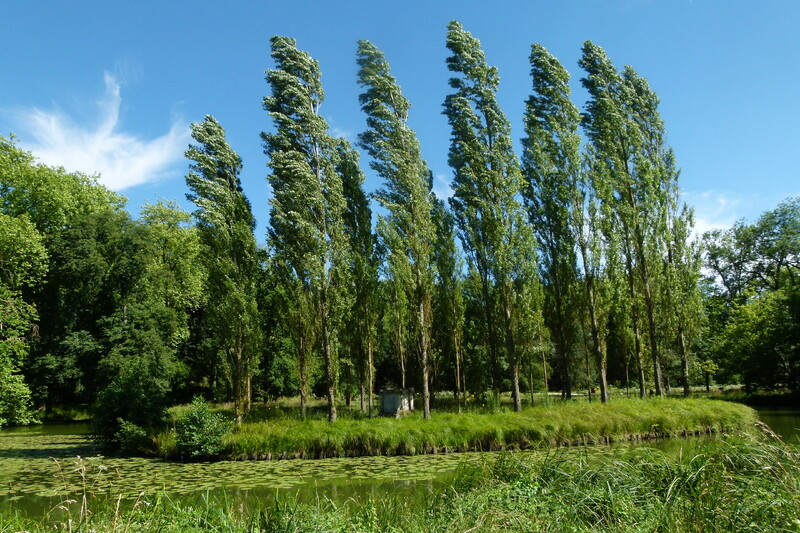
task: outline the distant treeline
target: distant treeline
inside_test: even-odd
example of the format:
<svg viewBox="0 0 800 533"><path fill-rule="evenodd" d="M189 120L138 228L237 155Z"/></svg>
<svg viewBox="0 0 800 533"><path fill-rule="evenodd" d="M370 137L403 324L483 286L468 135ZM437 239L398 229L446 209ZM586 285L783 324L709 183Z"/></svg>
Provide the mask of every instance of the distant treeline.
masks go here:
<svg viewBox="0 0 800 533"><path fill-rule="evenodd" d="M531 47L532 90L526 105L521 155L514 152L510 123L497 103L498 71L488 63L477 39L453 21L446 30L451 92L444 99L444 112L451 126L452 197L446 202L432 194L432 176L408 121L410 107L382 52L367 40L357 43L359 98L367 123L357 142L383 184L371 197L364 190L359 151L346 140L334 137L320 111L323 99L319 64L287 37L273 37L264 108L275 128L261 135L272 193L266 247L258 246L252 212L239 180L242 160L226 141L223 128L211 115L192 126L187 196L198 208L190 215L167 201L144 206L137 221L125 209L125 199L87 176L41 165L9 139L0 140L0 426L34 421L38 409L82 404L96 406L95 426L111 441L123 422L144 427L160 424L167 406L200 395L215 401L233 401L240 422L253 401L299 394L304 411L310 394L327 397L331 422L340 403L358 399L362 410L371 409L374 390L384 387L416 388L428 417L433 394L451 392L460 403L466 395L511 391L516 410L533 391L560 390L566 399L580 388L606 402L612 385L657 395L720 379L757 387L796 386L800 352L800 199L788 200L755 222L693 238L693 210L680 200L677 165L658 111L659 98L630 66L618 71L600 47L586 41L579 63L589 98L581 112L571 100L568 71L539 44ZM372 198L382 207L373 225Z"/></svg>

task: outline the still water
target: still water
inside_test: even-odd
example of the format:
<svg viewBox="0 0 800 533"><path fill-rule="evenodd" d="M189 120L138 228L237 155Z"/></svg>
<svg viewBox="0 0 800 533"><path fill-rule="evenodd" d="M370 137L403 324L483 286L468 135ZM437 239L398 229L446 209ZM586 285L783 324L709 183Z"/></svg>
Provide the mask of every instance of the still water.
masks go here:
<svg viewBox="0 0 800 533"><path fill-rule="evenodd" d="M275 461L225 461L209 463L173 463L156 459L109 457L101 456L88 437L88 426L83 424L46 425L0 430L0 513L8 512L12 507L32 515L43 516L69 496L88 494L101 497L121 494L130 497L164 491L174 498L191 501L206 497L224 497L241 503L285 494L306 501L324 497L337 501L393 493L420 495L450 480L458 467L483 460L487 454L475 453L438 455ZM800 411L759 411L760 418L786 441L800 443ZM649 445L676 452L687 445L686 439L666 439ZM591 453L618 453L619 448L597 446Z"/></svg>

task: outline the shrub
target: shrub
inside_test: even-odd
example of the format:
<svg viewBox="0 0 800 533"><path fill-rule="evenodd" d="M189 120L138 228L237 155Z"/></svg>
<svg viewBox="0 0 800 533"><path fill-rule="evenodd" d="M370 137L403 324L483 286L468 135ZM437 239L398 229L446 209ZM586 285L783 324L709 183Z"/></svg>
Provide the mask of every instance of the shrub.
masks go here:
<svg viewBox="0 0 800 533"><path fill-rule="evenodd" d="M119 429L115 434L114 437L119 446L121 451L126 454L136 454L146 450L151 441L146 430L135 424L120 418L118 419Z"/></svg>
<svg viewBox="0 0 800 533"><path fill-rule="evenodd" d="M223 449L222 442L223 436L227 433L229 426L219 414L213 412L204 400L200 397L195 397L189 409L177 419L175 431L175 442L177 451L181 458L198 460L217 456Z"/></svg>
<svg viewBox="0 0 800 533"><path fill-rule="evenodd" d="M131 367L125 369L104 389L100 392L93 412L92 427L95 440L106 448L121 448L122 444L118 438L121 430L120 419L151 431L164 424L166 416L166 385L160 380L152 379L145 373Z"/></svg>

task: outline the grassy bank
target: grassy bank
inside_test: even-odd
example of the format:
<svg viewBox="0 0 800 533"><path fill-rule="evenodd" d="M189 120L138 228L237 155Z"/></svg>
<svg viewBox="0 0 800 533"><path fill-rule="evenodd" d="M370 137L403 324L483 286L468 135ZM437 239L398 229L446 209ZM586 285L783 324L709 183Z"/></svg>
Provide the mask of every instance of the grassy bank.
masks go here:
<svg viewBox="0 0 800 533"><path fill-rule="evenodd" d="M579 402L563 403L527 409L520 413L504 412L487 414L467 413L435 413L432 419L426 421L417 414L403 418L342 419L333 424L318 420L273 419L248 423L224 436L220 456L226 458L249 459L306 458L437 453L514 449L631 440L732 430L752 424L756 418L754 410L739 404L695 399L687 400L665 399L637 400L616 400L607 404ZM178 452L168 432L157 438L162 456L176 457Z"/></svg>
<svg viewBox="0 0 800 533"><path fill-rule="evenodd" d="M140 496L133 501L97 500L78 494L65 505L63 515L40 522L12 516L0 517L0 532L59 530L84 531L225 531L229 532L348 531L354 532L389 531L427 532L448 531L705 531L797 531L800 527L800 460L797 449L774 441L758 440L751 435L712 441L688 453L669 454L650 448L636 447L612 454L594 454L590 449L575 453L557 450L544 456L508 453L494 457L479 465L464 466L448 488L440 492L420 494L418 498L370 497L338 503L321 497L313 504L299 504L290 499L268 500L247 509L235 501L205 499L200 505L187 506L162 496Z"/></svg>

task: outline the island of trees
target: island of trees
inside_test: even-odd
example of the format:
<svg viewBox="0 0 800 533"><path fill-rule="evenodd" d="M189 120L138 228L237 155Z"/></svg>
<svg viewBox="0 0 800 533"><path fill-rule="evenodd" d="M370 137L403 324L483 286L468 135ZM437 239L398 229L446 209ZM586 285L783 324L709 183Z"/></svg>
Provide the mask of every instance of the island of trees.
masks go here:
<svg viewBox="0 0 800 533"><path fill-rule="evenodd" d="M260 245L250 203L239 180L243 162L227 141L223 127L210 115L193 125L186 180L193 214L168 201L144 206L135 220L126 209L126 199L99 184L95 177L42 165L11 138L0 138L0 426L28 423L55 409L92 406L101 437L113 445L122 427L156 428L168 407L201 396L214 402L231 402L237 423L246 418L252 402L297 395L303 415L313 397L325 397L331 423L343 404L371 414L377 389L412 388L419 392L425 418L445 394L459 408L475 396L494 401L509 390L515 411L554 390L567 400L579 391L605 403L613 390L659 396L715 381L738 383L750 388L797 388L800 357L800 198L789 199L756 220L695 237L692 209L680 197L678 164L667 140L656 93L632 67L617 68L598 45L586 41L579 64L588 99L580 109L571 99L568 70L540 44L530 48L531 92L525 104L520 154L515 152L511 123L497 101L499 76L474 36L452 21L446 35L450 89L441 101L451 129L449 155L453 194L446 202L432 194L432 177L415 133L407 124L412 109L382 52L372 42L359 41L356 57L365 125L355 145L333 135L321 111L324 99L319 64L288 37L273 36L263 107L275 127L261 134L271 195L266 242ZM381 182L373 194L365 192L362 155Z"/></svg>

